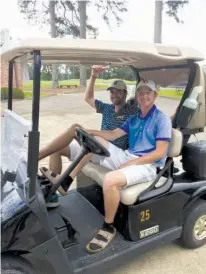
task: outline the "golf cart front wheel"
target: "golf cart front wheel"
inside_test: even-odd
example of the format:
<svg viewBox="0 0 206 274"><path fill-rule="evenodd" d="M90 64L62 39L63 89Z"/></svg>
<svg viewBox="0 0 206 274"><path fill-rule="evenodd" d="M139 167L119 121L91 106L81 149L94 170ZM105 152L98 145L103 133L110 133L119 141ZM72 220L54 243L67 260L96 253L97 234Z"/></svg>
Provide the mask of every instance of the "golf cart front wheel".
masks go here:
<svg viewBox="0 0 206 274"><path fill-rule="evenodd" d="M3 254L1 264L1 268L2 274L36 274L36 272L31 265L27 260L19 256L4 256Z"/></svg>
<svg viewBox="0 0 206 274"><path fill-rule="evenodd" d="M182 236L181 237L181 241L183 245L184 246L188 248L194 249L203 246L206 242L206 201L204 200L199 200L198 202L194 204L187 215L187 217L184 224Z"/></svg>

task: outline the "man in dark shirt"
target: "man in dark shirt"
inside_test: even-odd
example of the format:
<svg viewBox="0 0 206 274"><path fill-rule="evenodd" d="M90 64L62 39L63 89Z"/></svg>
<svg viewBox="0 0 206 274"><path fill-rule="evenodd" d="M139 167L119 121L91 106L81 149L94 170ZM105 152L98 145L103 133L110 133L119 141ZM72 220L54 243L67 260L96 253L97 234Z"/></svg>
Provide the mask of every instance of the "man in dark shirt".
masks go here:
<svg viewBox="0 0 206 274"><path fill-rule="evenodd" d="M102 117L101 130L113 130L120 127L127 119L130 115L136 114L139 108L137 103L131 104L126 103L127 92L127 87L125 83L121 80L117 80L113 82L111 86L106 89L110 91L110 99L113 104L108 104L94 98L94 87L97 76L98 77L99 73L103 72L105 68L100 66L93 67L89 83L87 88L85 92L85 100L89 105L95 109L97 113L101 113ZM72 161L80 151L80 147L78 142L74 140L70 143L68 136L70 132L71 128L66 130L63 134L54 139L50 144L40 150L39 156L39 160L40 160L50 155L49 164L49 170L56 174L61 174L62 170L62 161L61 157L64 156L68 158ZM111 142L118 147L124 150L128 149L128 137L129 136L125 135ZM53 207L58 206L58 196L54 195L51 201L47 201L47 207Z"/></svg>

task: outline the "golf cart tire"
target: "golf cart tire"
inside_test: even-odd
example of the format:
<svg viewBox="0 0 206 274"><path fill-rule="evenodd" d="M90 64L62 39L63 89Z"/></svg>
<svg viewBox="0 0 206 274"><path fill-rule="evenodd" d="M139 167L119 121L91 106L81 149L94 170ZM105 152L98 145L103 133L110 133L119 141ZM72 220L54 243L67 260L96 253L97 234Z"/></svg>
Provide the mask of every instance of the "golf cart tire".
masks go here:
<svg viewBox="0 0 206 274"><path fill-rule="evenodd" d="M1 264L1 268L2 274L35 274L37 273L33 268L31 264L24 258L19 256L13 256L3 255L2 258Z"/></svg>
<svg viewBox="0 0 206 274"><path fill-rule="evenodd" d="M204 238L201 240L196 239L193 232L195 224L200 217L204 215L206 215L206 201L201 199L198 200L198 201L194 203L194 204L189 210L186 217L184 224L182 235L180 241L181 245L185 247L190 249L194 249L198 248L202 246L206 243L206 238Z"/></svg>

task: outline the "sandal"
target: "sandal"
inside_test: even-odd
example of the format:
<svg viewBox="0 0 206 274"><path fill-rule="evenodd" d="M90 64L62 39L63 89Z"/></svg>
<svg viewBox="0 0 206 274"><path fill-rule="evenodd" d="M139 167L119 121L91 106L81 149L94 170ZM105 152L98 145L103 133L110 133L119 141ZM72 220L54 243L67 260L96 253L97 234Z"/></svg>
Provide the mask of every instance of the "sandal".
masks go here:
<svg viewBox="0 0 206 274"><path fill-rule="evenodd" d="M45 177L49 180L50 183L54 185L58 183L60 178L60 175L50 171L50 170L45 167L41 167L40 170ZM67 192L63 189L64 188L60 185L58 189L59 192L63 195L67 195Z"/></svg>
<svg viewBox="0 0 206 274"><path fill-rule="evenodd" d="M90 253L94 254L99 252L106 248L113 239L115 237L116 233L116 229L114 227L114 232L111 232L103 228L101 229L100 229L96 235L86 246L87 251Z"/></svg>

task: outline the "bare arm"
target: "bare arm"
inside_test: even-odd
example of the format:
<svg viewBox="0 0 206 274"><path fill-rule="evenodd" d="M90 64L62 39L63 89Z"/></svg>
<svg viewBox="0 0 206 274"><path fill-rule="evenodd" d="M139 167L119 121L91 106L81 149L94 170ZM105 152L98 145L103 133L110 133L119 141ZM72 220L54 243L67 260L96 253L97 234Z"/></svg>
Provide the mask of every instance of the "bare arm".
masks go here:
<svg viewBox="0 0 206 274"><path fill-rule="evenodd" d="M92 107L95 108L95 104L94 91L94 87L97 76L98 78L99 73L103 72L105 68L104 67L98 66L99 67L94 67L93 66L92 71L89 83L87 89L86 87L85 95L84 97L86 102Z"/></svg>
<svg viewBox="0 0 206 274"><path fill-rule="evenodd" d="M149 153L148 154L138 158L132 160L121 166L121 168L124 167L132 165L139 165L150 164L164 157L168 147L168 141L157 141L156 144L156 148L153 152Z"/></svg>
<svg viewBox="0 0 206 274"><path fill-rule="evenodd" d="M119 128L116 129L111 131L107 130L108 131L91 130L86 130L89 134L93 134L92 135L101 137L105 139L105 140L109 140L111 141L116 139L122 136L126 135L126 132L122 130Z"/></svg>
<svg viewBox="0 0 206 274"><path fill-rule="evenodd" d="M136 161L138 165L143 164L153 163L153 162L158 160L164 157L168 147L168 141L157 141L156 144L156 149L152 152L137 159L136 160Z"/></svg>
<svg viewBox="0 0 206 274"><path fill-rule="evenodd" d="M86 89L85 96L85 100L91 107L95 108L95 104L94 91L94 87L96 79L96 77L92 76L91 75L90 80L88 86Z"/></svg>

